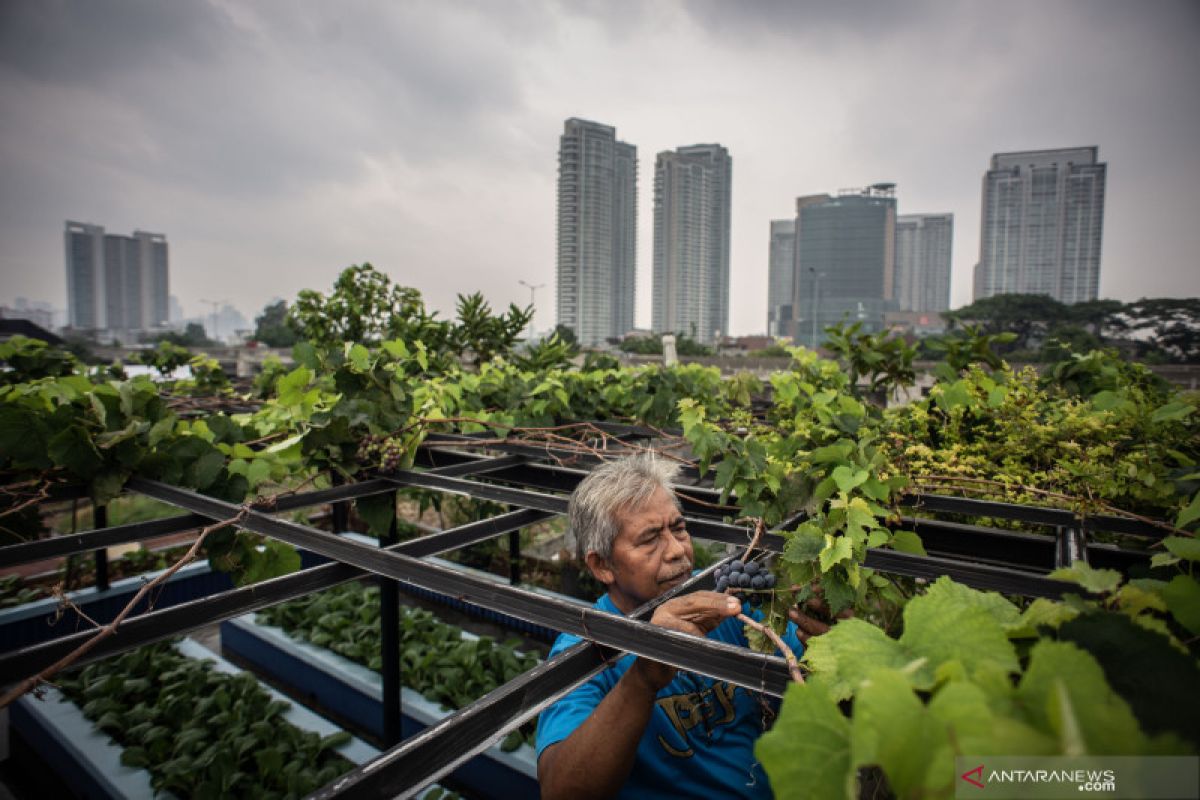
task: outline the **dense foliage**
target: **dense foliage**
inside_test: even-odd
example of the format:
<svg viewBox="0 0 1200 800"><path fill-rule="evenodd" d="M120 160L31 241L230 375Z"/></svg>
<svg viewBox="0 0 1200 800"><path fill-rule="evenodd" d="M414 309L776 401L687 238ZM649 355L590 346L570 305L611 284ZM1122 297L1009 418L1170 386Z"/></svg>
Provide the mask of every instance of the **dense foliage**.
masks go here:
<svg viewBox="0 0 1200 800"><path fill-rule="evenodd" d="M946 794L943 771L907 748L925 747L940 765L967 746L982 752L1151 753L1198 747L1196 730L1167 721L1164 702L1191 703L1200 637L1200 586L1193 575L1200 504L1200 399L1169 387L1114 351L1062 352L1042 373L1013 369L1002 359L1007 346L1044 340L1050 329L1000 330L982 318L938 342L936 380L927 396L890 409L881 401L912 381L914 349L902 341L844 326L830 331L836 361L791 348L792 365L763 381L696 366L622 368L593 359L584 370L568 366L570 344L557 337L524 354L515 347L525 311L493 315L480 297L461 298L457 322L436 321L416 294L365 266L346 271L330 295L302 294L289 311L289 323L304 334L290 367L276 362L256 381L257 410L188 419L171 405L178 394L230 396L217 379L172 386L95 372L28 342L12 346L0 391L0 472L9 491L0 497L0 536L7 540L41 535L40 520L27 506L39 486L83 484L98 504L113 499L131 474L164 480L236 502L332 474L348 479L412 464L417 447L431 431L456 431L589 448L602 440L578 420L638 421L665 429L658 443L711 475L731 510L775 524L803 509L774 568L781 580L763 607L768 622L781 630L791 608L822 596L832 617L852 608L856 615L809 644L809 683L790 691L777 732L763 740L761 756L777 787L818 785L840 795L852 792L857 765L877 765L900 796ZM1083 515L1131 513L1158 520L1165 538L1146 571L1127 577L1079 566L1054 577L1080 583L1079 596L1027 604L940 581L929 588L874 572L863 565L870 547L923 553L921 539L897 525L900 510L916 491L1062 507ZM225 530L208 543L213 562L249 582L294 567L294 551ZM340 620L366 612L330 605L327 635L348 651L368 652ZM396 511L390 497L359 500L357 510L375 532L386 530ZM1164 671L1160 687L1137 684L1115 653L1135 653L1143 672ZM1096 307L1084 326L1103 339L1110 311ZM1184 314L1145 302L1120 314ZM816 719L829 736L805 737L803 717ZM1163 322L1187 348L1189 322ZM755 633L750 640L764 650L771 644ZM1075 686L1097 701L1083 705Z"/></svg>

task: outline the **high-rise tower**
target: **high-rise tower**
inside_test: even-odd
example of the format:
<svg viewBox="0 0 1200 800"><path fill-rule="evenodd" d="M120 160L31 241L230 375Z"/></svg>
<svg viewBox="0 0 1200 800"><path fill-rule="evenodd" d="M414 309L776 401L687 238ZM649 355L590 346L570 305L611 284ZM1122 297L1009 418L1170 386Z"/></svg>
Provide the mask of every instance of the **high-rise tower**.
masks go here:
<svg viewBox="0 0 1200 800"><path fill-rule="evenodd" d="M165 235L137 231L131 236L105 234L102 226L66 221L65 241L68 299L68 324L74 328L114 331L139 331L166 325L168 321L168 253Z"/></svg>
<svg viewBox="0 0 1200 800"><path fill-rule="evenodd" d="M1106 174L1106 164L1098 162L1097 146L994 154L983 180L982 218L980 260L973 294L976 299L1006 293L1045 294L1067 304L1097 299L1098 295Z"/></svg>
<svg viewBox="0 0 1200 800"><path fill-rule="evenodd" d="M795 337L794 323L795 263L795 219L770 221L768 307L767 333L772 337Z"/></svg>
<svg viewBox="0 0 1200 800"><path fill-rule="evenodd" d="M953 214L915 214L898 216L896 222L896 261L895 300L900 311L921 312L940 312L949 309L953 220Z"/></svg>
<svg viewBox="0 0 1200 800"><path fill-rule="evenodd" d="M652 329L660 333L684 333L703 343L712 343L728 332L732 160L725 148L716 144L701 144L659 153L656 161L654 226L653 306Z"/></svg>
<svg viewBox="0 0 1200 800"><path fill-rule="evenodd" d="M865 188L842 190L837 196L823 195L802 196L797 199L796 235L795 310L797 321L796 340L811 346L819 345L825 327L842 322L862 322L864 332L877 332L883 329L883 311L895 308L895 230L896 210L895 183L879 183Z"/></svg>
<svg viewBox="0 0 1200 800"><path fill-rule="evenodd" d="M557 261L556 291L558 323L572 329L582 345L594 345L628 332L634 324L636 270L636 147L616 140L616 128L571 117L566 121L559 149Z"/></svg>

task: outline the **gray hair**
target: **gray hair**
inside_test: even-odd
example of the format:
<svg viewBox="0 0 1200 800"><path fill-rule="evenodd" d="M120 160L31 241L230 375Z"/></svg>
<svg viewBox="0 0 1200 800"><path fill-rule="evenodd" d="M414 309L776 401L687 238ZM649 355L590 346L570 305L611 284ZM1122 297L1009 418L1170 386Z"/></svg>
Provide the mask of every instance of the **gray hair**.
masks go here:
<svg viewBox="0 0 1200 800"><path fill-rule="evenodd" d="M636 508L649 499L659 487L666 489L678 509L679 503L670 487L679 470L677 463L655 457L654 452L603 463L582 480L571 496L568 508L569 527L577 542L578 556L582 562L591 551L606 559L610 558L613 542L619 532L618 514L625 509Z"/></svg>

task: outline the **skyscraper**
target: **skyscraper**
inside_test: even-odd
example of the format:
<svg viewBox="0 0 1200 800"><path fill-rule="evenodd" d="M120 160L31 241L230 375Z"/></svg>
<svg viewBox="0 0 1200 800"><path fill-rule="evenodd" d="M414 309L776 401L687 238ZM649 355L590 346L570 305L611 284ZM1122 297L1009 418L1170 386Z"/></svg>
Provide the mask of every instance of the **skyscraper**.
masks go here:
<svg viewBox="0 0 1200 800"><path fill-rule="evenodd" d="M104 270L104 229L100 226L67 221L64 237L66 261L68 304L68 327L82 329L99 329L107 326L106 285Z"/></svg>
<svg viewBox="0 0 1200 800"><path fill-rule="evenodd" d="M795 314L797 319L796 340L812 346L820 343L824 327L841 322L862 322L864 332L877 332L883 329L883 311L894 308L896 199L894 183L878 183L866 188L842 190L837 196L813 195L798 198L796 224Z"/></svg>
<svg viewBox="0 0 1200 800"><path fill-rule="evenodd" d="M926 312L940 312L949 309L952 241L953 231L953 214L901 214L896 221L896 263L895 296L899 311Z"/></svg>
<svg viewBox="0 0 1200 800"><path fill-rule="evenodd" d="M652 329L659 333L682 333L709 344L728 332L732 160L725 148L716 144L701 144L659 153L656 161L654 223L653 299Z"/></svg>
<svg viewBox="0 0 1200 800"><path fill-rule="evenodd" d="M114 331L137 331L163 326L168 322L168 256L165 235L137 231L130 237L104 233L102 226L67 221L64 233L68 292L68 324L74 328Z"/></svg>
<svg viewBox="0 0 1200 800"><path fill-rule="evenodd" d="M636 269L636 147L616 140L616 128L571 117L565 122L559 153L556 298L558 323L574 331L581 344L593 345L628 332L634 325Z"/></svg>
<svg viewBox="0 0 1200 800"><path fill-rule="evenodd" d="M1084 147L994 154L983 181L981 252L974 293L976 299L1006 293L1045 294L1067 304L1097 299L1107 164L1098 162L1098 147Z"/></svg>
<svg viewBox="0 0 1200 800"><path fill-rule="evenodd" d="M768 306L767 332L769 336L794 338L795 250L795 233L796 223L794 219L772 220L770 224Z"/></svg>

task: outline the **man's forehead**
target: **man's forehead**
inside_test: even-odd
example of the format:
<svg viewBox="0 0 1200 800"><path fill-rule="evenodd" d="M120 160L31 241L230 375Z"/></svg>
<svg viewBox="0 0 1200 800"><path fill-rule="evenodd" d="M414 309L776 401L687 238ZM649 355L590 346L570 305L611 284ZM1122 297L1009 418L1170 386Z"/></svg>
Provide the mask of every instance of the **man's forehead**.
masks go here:
<svg viewBox="0 0 1200 800"><path fill-rule="evenodd" d="M618 518L625 524L634 523L641 527L648 527L670 521L679 515L678 509L671 495L667 490L659 488L642 502L628 505L618 512Z"/></svg>

